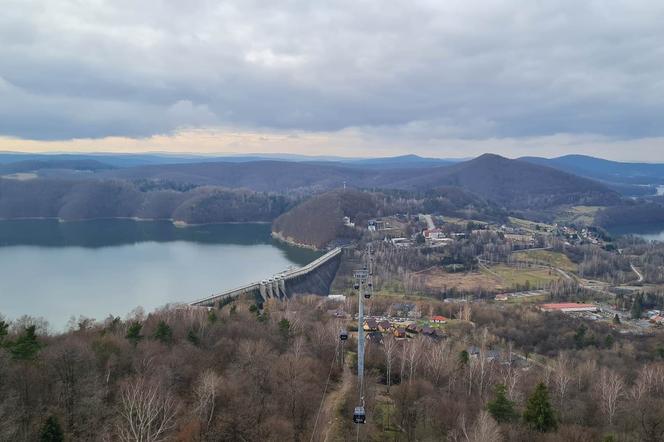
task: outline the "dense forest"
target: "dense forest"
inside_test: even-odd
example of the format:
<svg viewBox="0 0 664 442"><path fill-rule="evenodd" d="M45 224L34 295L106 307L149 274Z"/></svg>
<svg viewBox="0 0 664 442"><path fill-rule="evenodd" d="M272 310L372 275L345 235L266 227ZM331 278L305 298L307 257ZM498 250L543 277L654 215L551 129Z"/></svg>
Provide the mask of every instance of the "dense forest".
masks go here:
<svg viewBox="0 0 664 442"><path fill-rule="evenodd" d="M332 440L355 440L358 427L350 418L358 400L355 374L354 337L341 350L338 339L339 321L327 313L333 306L316 297L302 297L286 303L268 303L262 312L249 302L239 301L211 311L204 309L163 309L146 316L139 310L124 320L111 317L101 323L86 319L72 320L69 332L46 335L41 322L26 318L0 324L1 440L111 440L248 441L323 440L328 433ZM474 303L465 307L433 301L417 301L418 308L428 315L441 314L456 319L434 338L416 334L400 341L388 334L367 343L365 400L369 421L359 429L359 440L430 441L562 441L627 440L659 441L664 435L664 362L664 350L655 338L629 339L600 324L588 324L561 314L546 314L527 306L499 307ZM374 299L369 306L375 314L386 314L393 307L390 299ZM529 358L530 353L548 356L546 362ZM351 298L345 307L351 312L357 306Z"/></svg>
<svg viewBox="0 0 664 442"><path fill-rule="evenodd" d="M86 180L39 179L25 181L0 179L0 218L58 218L69 221L102 218L122 218L169 219L191 223L270 221L291 207L297 200L286 196L242 190L231 190L218 187L185 185L169 182L140 180L136 182L113 180L108 181Z"/></svg>

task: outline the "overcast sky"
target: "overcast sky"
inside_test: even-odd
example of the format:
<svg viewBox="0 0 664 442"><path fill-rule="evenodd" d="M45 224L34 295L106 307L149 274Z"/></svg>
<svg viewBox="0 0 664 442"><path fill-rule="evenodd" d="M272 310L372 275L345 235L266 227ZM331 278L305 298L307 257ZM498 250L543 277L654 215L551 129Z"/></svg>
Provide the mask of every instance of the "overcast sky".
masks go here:
<svg viewBox="0 0 664 442"><path fill-rule="evenodd" d="M509 156L582 153L623 160L664 161L664 1L628 1L480 1L448 0L395 2L352 0L230 1L184 0L3 0L0 18L0 150L67 151L279 152L367 156L412 153L440 157L466 157L489 151Z"/></svg>

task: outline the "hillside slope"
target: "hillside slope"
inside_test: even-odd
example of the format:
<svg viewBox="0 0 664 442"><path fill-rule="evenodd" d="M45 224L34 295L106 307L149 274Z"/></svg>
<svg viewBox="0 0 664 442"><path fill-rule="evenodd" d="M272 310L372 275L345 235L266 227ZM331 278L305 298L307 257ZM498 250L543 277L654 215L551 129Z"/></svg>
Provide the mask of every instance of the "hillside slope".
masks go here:
<svg viewBox="0 0 664 442"><path fill-rule="evenodd" d="M88 180L84 181L39 179L23 181L0 179L0 218L10 219L21 218L59 218L65 220L79 220L105 218L171 219L194 224L198 223L262 221L269 222L291 207L293 201L287 197L241 190L231 190L214 187L199 187L185 191L169 189L145 190L130 182L115 180L106 181Z"/></svg>
<svg viewBox="0 0 664 442"><path fill-rule="evenodd" d="M642 163L629 163L613 161L582 155L568 155L551 159L538 157L523 157L522 160L537 164L544 165L582 176L602 181L614 183L643 185L644 184L664 183L664 164Z"/></svg>
<svg viewBox="0 0 664 442"><path fill-rule="evenodd" d="M315 248L321 248L330 242L338 238L354 238L356 234L353 229L345 227L343 223L343 217L347 216L359 225L364 223L375 214L377 207L373 194L352 190L336 190L313 197L277 218L273 223L273 231L276 236L287 241Z"/></svg>
<svg viewBox="0 0 664 442"><path fill-rule="evenodd" d="M419 176L397 182L397 186L405 188L428 189L443 186L455 186L460 187L509 208L519 209L548 207L565 204L614 204L619 202L620 198L618 194L600 183L551 168L517 160L513 160L491 154L485 154L473 160L447 167L431 170L427 173L421 172Z"/></svg>

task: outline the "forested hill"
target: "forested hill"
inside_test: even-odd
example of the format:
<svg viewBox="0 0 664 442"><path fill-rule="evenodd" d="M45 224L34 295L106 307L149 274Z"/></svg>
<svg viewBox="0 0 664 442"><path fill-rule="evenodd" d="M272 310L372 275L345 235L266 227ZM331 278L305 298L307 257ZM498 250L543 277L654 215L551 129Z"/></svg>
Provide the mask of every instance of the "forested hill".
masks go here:
<svg viewBox="0 0 664 442"><path fill-rule="evenodd" d="M241 190L232 190L203 186L183 190L169 187L142 186L128 181L66 180L37 179L24 181L0 179L0 218L25 218L46 217L67 220L131 217L149 219L171 219L188 223L236 222L261 221L269 222L292 206L293 200L285 196Z"/></svg>
<svg viewBox="0 0 664 442"><path fill-rule="evenodd" d="M600 183L547 167L509 159L494 154L485 154L475 159L444 168L437 168L426 173L421 173L411 179L401 181L398 186L406 188L416 188L421 189L434 188L444 185L460 187L509 208L527 209L548 207L566 204L611 205L620 202L619 195Z"/></svg>
<svg viewBox="0 0 664 442"><path fill-rule="evenodd" d="M336 190L312 198L277 218L273 224L273 231L277 236L286 241L316 248L320 248L337 238L354 238L357 232L343 225L342 217L347 216L359 224L365 223L371 217L375 216L377 212L377 205L375 195L354 190Z"/></svg>
<svg viewBox="0 0 664 442"><path fill-rule="evenodd" d="M240 163L224 162L150 166L104 171L99 176L127 179L156 179L275 192L298 191L308 193L339 188L345 184L358 188L415 190L420 191L434 189L445 186L457 186L509 208L547 207L563 204L597 204L608 205L617 203L620 199L619 195L600 183L548 167L488 154L472 160L451 165L437 166L379 168L353 166L336 163L322 163L271 161L260 161Z"/></svg>
<svg viewBox="0 0 664 442"><path fill-rule="evenodd" d="M427 211L438 208L450 214L461 208L480 211L479 216L495 216L499 210L549 210L560 205L619 205L622 197L602 184L548 167L492 155L484 155L473 160L453 164L409 157L379 161L361 161L356 163L258 160L239 162L209 162L128 167L115 167L92 160L82 159L47 161L43 159L4 164L0 168L0 177L10 178L15 172L29 172L38 179L25 181L5 180L0 185L0 217L58 217L66 219L85 219L99 217L133 217L178 219L189 222L271 221L300 200L344 186L378 192L406 192L413 196L429 193ZM400 161L407 163L404 167L397 167Z"/></svg>

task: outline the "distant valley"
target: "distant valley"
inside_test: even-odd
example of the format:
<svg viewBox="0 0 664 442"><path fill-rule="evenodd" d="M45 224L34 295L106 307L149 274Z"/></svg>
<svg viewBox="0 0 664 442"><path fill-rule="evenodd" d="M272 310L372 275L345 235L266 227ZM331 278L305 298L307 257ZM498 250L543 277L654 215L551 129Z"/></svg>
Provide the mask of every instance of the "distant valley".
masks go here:
<svg viewBox="0 0 664 442"><path fill-rule="evenodd" d="M553 159L525 158L515 160L489 154L465 161L442 160L411 155L401 157L368 159L245 156L241 157L212 157L153 155L39 155L1 153L0 158L0 218L58 218L64 220L115 218L164 219L190 224L258 221L275 223L275 230L289 237L293 230L306 231L302 224L309 216L285 216L290 210L304 204L299 210L303 214L315 214L308 222L323 225L325 216L348 216L364 219L381 215L422 210L449 216L471 213L477 219L501 220L513 213L527 219L551 221L565 208L583 206L603 208L596 215L597 224L609 226L638 219L654 222L664 221L664 207L657 197L633 198L634 188L642 189L644 194L652 190L642 183L656 184L662 165L617 163L588 157L576 156ZM350 193L317 197L344 187L362 192L373 203L357 205ZM304 241L318 247L335 235L339 227L336 222L328 230ZM307 203L317 210L307 210Z"/></svg>

